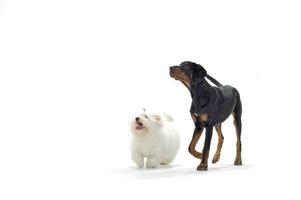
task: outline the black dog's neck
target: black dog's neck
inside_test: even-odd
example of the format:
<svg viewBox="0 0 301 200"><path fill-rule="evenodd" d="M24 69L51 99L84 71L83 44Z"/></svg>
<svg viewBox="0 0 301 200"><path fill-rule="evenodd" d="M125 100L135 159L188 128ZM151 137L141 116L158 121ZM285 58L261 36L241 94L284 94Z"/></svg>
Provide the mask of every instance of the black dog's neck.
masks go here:
<svg viewBox="0 0 301 200"><path fill-rule="evenodd" d="M199 95L203 93L207 92L212 89L213 89L211 85L204 79L206 78L203 78L203 79L196 82L191 83L190 92L193 99L196 95Z"/></svg>
<svg viewBox="0 0 301 200"><path fill-rule="evenodd" d="M215 99L216 92L214 87L209 84L205 78L201 79L203 80L198 80L198 82L193 82L195 83L191 85L190 91L192 100L192 104L190 110L191 113L195 113L199 115L200 115L203 113L208 113L212 107L217 107L211 103L212 99Z"/></svg>

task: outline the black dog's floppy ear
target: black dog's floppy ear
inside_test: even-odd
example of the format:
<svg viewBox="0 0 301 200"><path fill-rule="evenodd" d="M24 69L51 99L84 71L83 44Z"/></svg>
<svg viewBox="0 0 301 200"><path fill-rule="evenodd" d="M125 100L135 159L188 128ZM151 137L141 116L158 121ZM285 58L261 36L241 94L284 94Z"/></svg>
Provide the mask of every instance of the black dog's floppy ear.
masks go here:
<svg viewBox="0 0 301 200"><path fill-rule="evenodd" d="M196 83L204 79L204 78L207 74L207 72L202 66L198 64L194 64L192 67L193 71L192 78L193 83Z"/></svg>
<svg viewBox="0 0 301 200"><path fill-rule="evenodd" d="M196 68L196 71L200 76L205 77L207 75L207 71L203 68L204 67L199 64L195 64Z"/></svg>

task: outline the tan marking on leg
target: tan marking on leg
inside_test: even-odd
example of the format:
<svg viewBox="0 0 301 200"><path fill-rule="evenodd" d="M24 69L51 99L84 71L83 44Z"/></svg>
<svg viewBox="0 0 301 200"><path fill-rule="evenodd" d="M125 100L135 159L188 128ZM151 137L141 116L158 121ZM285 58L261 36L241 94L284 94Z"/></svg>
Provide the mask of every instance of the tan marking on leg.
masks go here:
<svg viewBox="0 0 301 200"><path fill-rule="evenodd" d="M221 124L217 124L215 127L216 131L218 135L218 141L217 148L216 152L212 161L212 163L216 163L218 160L219 162L221 150L222 149L223 141L224 140L222 135Z"/></svg>
<svg viewBox="0 0 301 200"><path fill-rule="evenodd" d="M240 131L239 128L237 126L235 118L235 113L232 113L234 120L234 124L236 132L237 139L236 146L236 156L235 160L234 165L242 165L241 154L241 144L240 133L241 129Z"/></svg>
<svg viewBox="0 0 301 200"><path fill-rule="evenodd" d="M189 152L195 157L199 159L202 159L202 153L199 152L195 150L198 141L200 137L202 134L202 132L197 132L199 133L194 133L193 137L192 138L191 142L189 146Z"/></svg>
<svg viewBox="0 0 301 200"><path fill-rule="evenodd" d="M195 149L199 139L200 138L202 134L202 130L200 131L196 133L195 132L190 143L189 147L189 151L193 156L197 158L202 159L202 153L199 152ZM197 121L197 117L193 114L191 114L192 119L194 123Z"/></svg>

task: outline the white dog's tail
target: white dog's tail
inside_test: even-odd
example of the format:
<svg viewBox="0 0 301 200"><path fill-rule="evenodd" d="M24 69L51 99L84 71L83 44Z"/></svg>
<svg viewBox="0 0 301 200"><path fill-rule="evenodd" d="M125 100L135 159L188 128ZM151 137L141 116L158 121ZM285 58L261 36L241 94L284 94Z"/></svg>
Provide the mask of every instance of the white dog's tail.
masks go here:
<svg viewBox="0 0 301 200"><path fill-rule="evenodd" d="M173 120L173 118L169 115L165 113L163 113L164 119L169 122L172 122Z"/></svg>

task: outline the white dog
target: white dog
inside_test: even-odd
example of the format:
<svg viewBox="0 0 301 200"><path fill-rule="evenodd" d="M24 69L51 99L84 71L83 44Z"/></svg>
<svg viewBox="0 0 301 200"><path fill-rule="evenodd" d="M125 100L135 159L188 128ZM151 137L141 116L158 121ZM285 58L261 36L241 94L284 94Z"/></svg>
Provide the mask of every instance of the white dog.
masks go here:
<svg viewBox="0 0 301 200"><path fill-rule="evenodd" d="M175 158L179 148L180 144L180 140L179 136L177 132L174 128L172 124L173 119L169 116L165 114L162 116L153 114L149 114L145 112L135 117L131 121L130 129L132 133L131 154L132 159L140 168L144 167L144 158L146 158L146 168L152 168L156 167L161 164L164 165L171 163Z"/></svg>

